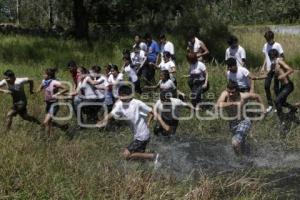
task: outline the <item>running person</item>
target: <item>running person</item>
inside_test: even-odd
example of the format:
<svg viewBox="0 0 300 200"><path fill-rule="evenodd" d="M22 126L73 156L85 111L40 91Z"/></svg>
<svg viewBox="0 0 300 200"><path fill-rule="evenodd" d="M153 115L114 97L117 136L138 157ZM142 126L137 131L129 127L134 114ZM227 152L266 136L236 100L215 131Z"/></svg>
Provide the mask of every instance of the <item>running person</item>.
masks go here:
<svg viewBox="0 0 300 200"><path fill-rule="evenodd" d="M234 58L236 60L238 68L239 67L246 67L246 54L245 49L241 46L240 46L238 42L238 38L235 36L230 36L227 42L229 46L226 50L225 55L225 60L228 60L230 58Z"/></svg>
<svg viewBox="0 0 300 200"><path fill-rule="evenodd" d="M297 109L296 107L288 103L287 100L288 96L294 91L294 85L292 81L290 80L289 75L291 75L294 71L291 67L282 60L280 56L278 51L276 49L272 49L268 52L271 63L271 70L274 71L275 79L276 80L280 83L280 87L277 96L275 100L275 104L277 111L277 115L282 121L283 117L283 113L282 108L285 107L289 108L291 113L295 113ZM268 74L261 77L262 78L268 78Z"/></svg>
<svg viewBox="0 0 300 200"><path fill-rule="evenodd" d="M135 67L132 63L131 60L131 58L127 56L124 56L123 59L124 64L122 68L122 72L124 72L128 74L129 80L134 86L134 90L139 94L141 94L142 93L140 85L140 81L137 75L137 72Z"/></svg>
<svg viewBox="0 0 300 200"><path fill-rule="evenodd" d="M154 116L157 120L157 121L154 128L154 134L157 135L169 136L175 134L179 121L179 107L187 107L193 109L193 107L179 99L175 98L172 98L172 94L168 92L164 91L163 90L160 94L160 98L155 104L153 110Z"/></svg>
<svg viewBox="0 0 300 200"><path fill-rule="evenodd" d="M24 84L29 84L30 90L30 94L34 94L33 87L34 89L34 84L33 80L32 80L27 77L21 78L17 78L12 70L6 70L3 75L4 75L4 80L0 81L0 92L7 94L11 94L13 103L13 106L11 110L7 113L6 120L7 120L5 132L9 131L11 127L13 119L16 115L20 115L24 120L40 124L40 122L35 118L27 114L27 98L25 94L24 88ZM6 90L1 88L6 87Z"/></svg>
<svg viewBox="0 0 300 200"><path fill-rule="evenodd" d="M187 48L188 52L193 53L195 53L197 58L199 61L203 61L205 56L209 54L209 51L204 42L200 40L193 34L194 35L190 35L188 39L188 46Z"/></svg>
<svg viewBox="0 0 300 200"><path fill-rule="evenodd" d="M177 86L177 82L175 77L176 71L176 67L174 62L171 58L171 54L169 52L165 51L163 54L163 59L159 65L157 65L154 66L162 71L165 70L169 71L170 77L172 81L173 81L176 86Z"/></svg>
<svg viewBox="0 0 300 200"><path fill-rule="evenodd" d="M132 93L132 88L126 85L122 85L119 89L119 99L116 103L113 109L103 120L98 122L97 125L100 128L105 126L112 118L125 120L129 122L134 138L133 142L129 146L124 149L123 154L124 158L128 160L134 159L153 160L158 158L158 154L150 153L145 153L146 147L150 140L150 136L149 125L151 121L153 114L151 108L141 101L130 97ZM146 120L148 116L148 121Z"/></svg>
<svg viewBox="0 0 300 200"><path fill-rule="evenodd" d="M154 82L155 80L155 69L154 65L157 64L158 64L159 55L160 51L159 46L156 41L152 39L152 37L148 32L145 36L147 46L147 50L146 55L147 53L147 58L146 62L141 70L142 75L146 78L146 84L148 85Z"/></svg>
<svg viewBox="0 0 300 200"><path fill-rule="evenodd" d="M44 78L38 90L38 92L42 90L44 90L44 97L46 105L45 111L46 113L45 120L44 118L43 124L45 128L46 133L48 137L51 137L51 132L52 126L53 124L52 119L57 113L59 109L59 105L55 105L58 103L58 97L68 91L67 87L65 86L60 82L56 80L56 76L55 75L57 70L53 68L49 68L45 70ZM62 126L58 124L54 123L54 125L60 127L58 128L63 128L66 126ZM60 93L59 89L61 89Z"/></svg>
<svg viewBox="0 0 300 200"><path fill-rule="evenodd" d="M189 72L189 76L184 76L189 78L188 84L191 90L191 101L193 106L196 107L198 103L202 102L202 94L209 90L208 77L208 72L207 72L205 64L200 61L198 61L197 56L195 53L188 53L187 56L188 63L190 64Z"/></svg>
<svg viewBox="0 0 300 200"><path fill-rule="evenodd" d="M177 95L177 91L175 83L171 80L170 75L168 70L164 70L160 72L160 80L157 85L153 86L145 86L145 88L150 89L160 89L160 92L164 91L167 92L171 92L173 97L176 97Z"/></svg>
<svg viewBox="0 0 300 200"><path fill-rule="evenodd" d="M226 61L228 69L227 74L227 79L238 83L240 93L241 92L254 92L254 81L251 79L254 77L250 74L249 70L244 67L241 67L237 65L237 62L235 58L230 58L227 60Z"/></svg>
<svg viewBox="0 0 300 200"><path fill-rule="evenodd" d="M251 123L250 119L244 116L244 109L243 111L244 106L248 101L252 99L257 101L258 103L262 103L261 97L257 94L253 93L243 93L239 92L239 87L237 83L230 80L228 84L226 90L222 92L216 104L216 108L226 109L228 114L231 119L229 124L230 130L233 134L232 141L232 145L234 150L236 154L240 154L244 152L245 143L247 135L251 127ZM263 113L265 112L263 107Z"/></svg>
<svg viewBox="0 0 300 200"><path fill-rule="evenodd" d="M267 42L263 47L262 53L263 52L265 56L264 62L261 69L261 73L264 74L267 72L267 77L265 80L265 91L268 104L267 112L271 112L274 106L272 97L270 89L273 78L275 75L274 70L270 69L272 64L268 53L271 49L275 49L277 50L279 54L279 58L282 59L284 58L284 52L282 46L277 42L275 42L274 37L274 33L271 31L267 31L264 36ZM279 91L279 83L278 79L274 79L274 91L276 96L278 95Z"/></svg>

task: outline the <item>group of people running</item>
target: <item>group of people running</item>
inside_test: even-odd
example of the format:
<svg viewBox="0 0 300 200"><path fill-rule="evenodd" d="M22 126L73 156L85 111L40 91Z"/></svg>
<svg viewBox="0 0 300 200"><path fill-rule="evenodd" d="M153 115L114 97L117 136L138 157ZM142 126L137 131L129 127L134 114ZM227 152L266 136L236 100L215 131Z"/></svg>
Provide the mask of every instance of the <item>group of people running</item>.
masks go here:
<svg viewBox="0 0 300 200"><path fill-rule="evenodd" d="M13 103L12 109L8 112L6 130L11 128L13 116L19 115L25 120L40 123L35 117L29 115L27 111L27 100L23 85L28 82L31 93L43 91L46 104L46 114L43 124L47 134L51 136L51 130L53 125L63 128L67 127L56 123L53 119L59 110L59 100L66 96L72 100L72 107L80 123L86 114L87 121L94 121L98 128L104 127L111 118L126 120L130 122L134 138L133 142L124 150L123 154L126 159L152 159L157 161L159 153L145 153L146 147L150 139L150 123L155 118L154 134L168 137L175 134L179 121L178 107L186 107L194 112L204 109L199 105L203 100L203 94L209 90L209 76L204 60L209 51L205 44L194 35L188 38L186 57L189 64L189 74L181 77L187 77L191 93L189 97L191 103L187 102L186 95L178 89L176 77L176 57L174 45L163 34L159 36L159 42L154 41L149 33L143 37L136 35L134 39L134 44L131 50L125 50L122 55L123 65L120 69L117 65L109 64L102 69L99 65L92 66L89 70L84 67L78 66L75 61L69 61L67 65L73 80L73 85L71 89L63 82L56 78L56 69L50 68L45 70L43 79L37 91L34 91L33 79L27 78L17 78L12 70L5 70L4 78L0 83L0 92L12 95ZM236 37L231 35L228 41L229 46L226 50L225 57L227 67L226 74L228 81L227 88L222 92L215 105L214 109L226 109L229 115L233 117L230 121L230 129L233 135L232 140L234 151L238 154L243 153L246 137L251 127L251 120L242 114L244 105L250 101L256 101L263 105L261 97L254 92L254 80L265 80L265 90L268 103L267 109L262 106L261 113L265 114L276 111L280 119L284 117L283 107L288 107L293 115L297 110L296 106L287 103L287 98L295 88L289 76L294 70L285 63L283 50L280 44L275 41L273 31L267 31L264 36L267 42L263 48L265 59L259 75L255 76L249 72L246 63L246 51L240 46ZM150 89L159 89L160 97L152 107L140 100L133 98L133 94L141 94L146 92ZM273 78L274 80L274 92L277 98L273 101L270 89ZM160 82L155 83L155 70L160 70ZM99 115L100 108L105 108L104 116Z"/></svg>

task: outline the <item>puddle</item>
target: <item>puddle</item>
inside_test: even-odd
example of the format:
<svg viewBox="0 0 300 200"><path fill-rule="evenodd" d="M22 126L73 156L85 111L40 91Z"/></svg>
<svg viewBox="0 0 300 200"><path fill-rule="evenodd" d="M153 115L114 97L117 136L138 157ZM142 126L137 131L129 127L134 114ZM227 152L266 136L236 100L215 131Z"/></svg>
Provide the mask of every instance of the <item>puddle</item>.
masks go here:
<svg viewBox="0 0 300 200"><path fill-rule="evenodd" d="M175 137L170 139L164 138L157 138L152 138L151 145L148 147L160 153L160 160L159 158L160 165L159 169L165 172L169 173L178 177L182 177L190 175L194 173L208 172L224 172L253 167L254 168L268 168L272 169L287 168L300 168L300 152L287 152L284 147L279 143L268 141L255 142L250 140L250 154L247 156L241 156L239 157L235 155L230 143L230 138L226 140L206 139L198 140L190 138L183 138Z"/></svg>

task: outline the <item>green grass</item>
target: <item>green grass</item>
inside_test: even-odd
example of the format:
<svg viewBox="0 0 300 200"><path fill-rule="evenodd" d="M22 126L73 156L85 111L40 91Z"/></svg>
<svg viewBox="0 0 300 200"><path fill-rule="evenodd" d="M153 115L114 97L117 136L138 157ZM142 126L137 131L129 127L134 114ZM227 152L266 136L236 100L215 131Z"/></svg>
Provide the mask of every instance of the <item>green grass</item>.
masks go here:
<svg viewBox="0 0 300 200"><path fill-rule="evenodd" d="M280 194L275 188L269 187L267 177L277 173L270 169L254 169L238 170L233 173L210 174L202 173L197 180L187 176L184 180L178 180L168 174L162 174L158 171L153 171L153 166L137 162L125 163L119 153L131 140L131 134L128 127L118 126L112 130L108 129L104 131L92 130L81 131L73 140L69 141L64 132L54 129L55 138L50 141L45 141L39 138L44 132L40 126L24 122L18 117L14 119L12 131L8 134L2 133L0 143L0 199L274 199ZM97 42L91 46L83 42L78 42L71 40L64 40L49 38L38 38L18 36L0 36L0 73L9 68L14 70L18 77L27 76L33 78L37 86L42 78L43 69L53 66L59 67L58 77L63 80L72 80L65 67L69 59L74 59L81 65L88 67L94 64L102 65L111 62L121 65L121 51L132 43L129 39L120 40L119 45L107 41ZM179 136L191 137L200 140L204 138L221 138L230 140L227 123L221 120L211 121L200 121L195 118L190 121L181 122L177 132ZM254 123L251 135L258 140L280 140L277 129L274 125L277 121L276 117L267 118L263 123ZM225 89L226 80L223 74L225 66L208 64L211 93L217 98L221 91ZM29 103L28 112L42 120L44 116L44 105L42 95L28 95ZM178 50L178 61L179 67L177 75L179 89L187 93L189 92L185 79L180 77L187 72L187 65L184 59L184 50ZM289 149L296 150L300 148L300 141L299 128L295 128L284 141ZM1 131L3 131L5 115L11 105L9 96L1 94L0 105ZM260 53L261 40L254 43L246 43L248 34L241 34L241 43L254 54ZM297 88L288 101L295 102L300 100L300 96L298 88L300 82L298 71L292 78ZM287 52L287 57L294 55L292 45L296 45L295 38L289 38L284 41L291 46ZM256 82L256 91L264 95L262 83ZM69 124L74 125L72 120ZM255 48L259 47L259 51Z"/></svg>

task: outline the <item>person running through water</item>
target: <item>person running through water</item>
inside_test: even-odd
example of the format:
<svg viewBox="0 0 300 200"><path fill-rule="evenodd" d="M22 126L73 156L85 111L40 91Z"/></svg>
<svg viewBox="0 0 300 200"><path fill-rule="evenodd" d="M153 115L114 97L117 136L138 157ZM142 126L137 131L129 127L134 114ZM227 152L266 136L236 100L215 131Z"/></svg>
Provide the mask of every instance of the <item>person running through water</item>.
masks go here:
<svg viewBox="0 0 300 200"><path fill-rule="evenodd" d="M160 94L160 98L155 104L153 108L154 117L158 120L157 121L154 128L154 133L155 135L170 136L175 135L176 131L179 121L179 108L182 107L186 107L192 109L194 109L190 104L186 103L181 100L176 98L172 98L172 93L166 91L162 91Z"/></svg>
<svg viewBox="0 0 300 200"><path fill-rule="evenodd" d="M118 90L119 96L119 100L115 104L113 109L103 120L98 122L97 125L98 128L102 128L113 118L121 120L125 120L129 122L134 136L134 140L129 146L124 149L123 154L124 158L128 160L140 159L145 160L153 160L157 161L159 154L153 153L145 153L146 147L150 140L150 134L149 125L150 125L153 113L151 108L141 101L136 99L132 98L132 88L128 85L121 85Z"/></svg>
<svg viewBox="0 0 300 200"><path fill-rule="evenodd" d="M4 80L0 81L0 92L7 94L11 94L13 102L13 106L9 112L7 113L6 120L7 120L5 133L9 131L11 127L13 119L16 115L20 115L24 120L32 122L39 124L42 124L35 117L28 115L27 110L27 98L25 94L24 88L24 84L29 84L30 90L30 94L34 94L33 87L34 89L34 84L33 80L32 80L27 77L21 78L17 78L12 70L6 70L3 75L4 75ZM4 90L3 87L7 87Z"/></svg>
<svg viewBox="0 0 300 200"><path fill-rule="evenodd" d="M222 109L226 109L228 116L230 119L229 126L231 131L233 135L232 140L232 146L234 150L237 155L244 154L245 152L245 144L247 135L250 130L251 126L251 121L246 115L247 112L244 111L244 107L249 100L255 100L262 105L262 112L265 113L264 105L263 106L261 97L257 94L253 93L242 93L239 91L239 87L237 83L230 80L228 84L226 90L222 92L216 104L216 108Z"/></svg>

